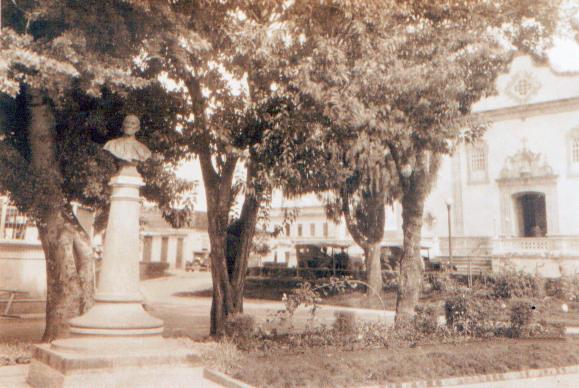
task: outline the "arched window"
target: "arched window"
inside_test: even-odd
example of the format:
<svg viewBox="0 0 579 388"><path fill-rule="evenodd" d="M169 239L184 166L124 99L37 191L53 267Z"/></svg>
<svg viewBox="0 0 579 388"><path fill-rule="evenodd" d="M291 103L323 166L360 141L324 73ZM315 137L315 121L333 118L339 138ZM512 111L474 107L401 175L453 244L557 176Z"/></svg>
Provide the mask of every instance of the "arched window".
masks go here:
<svg viewBox="0 0 579 388"><path fill-rule="evenodd" d="M482 141L467 146L467 158L469 178L469 183L484 183L488 181L488 148L486 143Z"/></svg>

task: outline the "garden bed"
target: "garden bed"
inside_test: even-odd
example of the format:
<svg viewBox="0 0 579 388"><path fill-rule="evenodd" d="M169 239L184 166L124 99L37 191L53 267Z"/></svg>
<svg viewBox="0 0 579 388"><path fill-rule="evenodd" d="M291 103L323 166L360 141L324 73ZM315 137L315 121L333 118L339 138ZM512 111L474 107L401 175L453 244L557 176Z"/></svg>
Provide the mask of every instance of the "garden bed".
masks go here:
<svg viewBox="0 0 579 388"><path fill-rule="evenodd" d="M289 349L277 348L264 351L241 352L234 365L230 366L228 372L234 377L254 386L282 387L303 386L349 386L390 383L509 372L530 369L561 367L579 364L579 339L560 340L554 339L543 340L535 339L493 339L455 344L443 344L419 346L411 348L389 348L353 350L342 348L324 347L301 349Z"/></svg>

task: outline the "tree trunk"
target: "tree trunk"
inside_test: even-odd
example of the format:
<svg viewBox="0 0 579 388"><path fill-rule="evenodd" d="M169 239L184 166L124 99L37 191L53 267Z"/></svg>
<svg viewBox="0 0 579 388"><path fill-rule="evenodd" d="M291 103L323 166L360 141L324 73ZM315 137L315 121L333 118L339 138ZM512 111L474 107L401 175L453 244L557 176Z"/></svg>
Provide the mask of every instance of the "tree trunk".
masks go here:
<svg viewBox="0 0 579 388"><path fill-rule="evenodd" d="M38 229L46 260L47 286L46 323L43 341L47 342L59 337L65 337L68 333L68 320L82 314L92 306L94 295L94 273L92 265L92 251L89 256L82 246L87 244L88 236L80 230L80 226L60 212L49 215L45 223L38 223Z"/></svg>
<svg viewBox="0 0 579 388"><path fill-rule="evenodd" d="M362 220L351 214L355 213L354 209L350 209L349 193L345 190L341 190L341 212L344 217L347 229L355 242L364 249L366 266L366 278L367 282L376 292L381 293L383 286L380 244L383 238L385 222L385 207L384 188L382 183L378 192L362 200L364 206L367 210L366 214L367 218ZM370 289L367 294L370 298L373 292ZM365 228L360 227L361 224L366 224Z"/></svg>
<svg viewBox="0 0 579 388"><path fill-rule="evenodd" d="M420 245L421 245L421 236L422 218L425 198L425 194L423 193L410 190L404 194L402 201L403 235L404 233L403 248L403 252L400 263L400 276L398 289L395 321L398 326L408 321L413 318L418 301L421 288L422 272Z"/></svg>
<svg viewBox="0 0 579 388"><path fill-rule="evenodd" d="M237 251L234 271L231 281L234 293L234 297L233 301L236 312L243 313L243 296L249 256L252 248L260 205L260 201L253 195L245 197L240 217L240 220L243 226ZM248 179L253 179L253 169L250 167L247 175Z"/></svg>
<svg viewBox="0 0 579 388"><path fill-rule="evenodd" d="M199 153L206 193L208 214L208 230L211 246L211 267L213 286L213 296L211 312L211 323L210 334L218 337L224 334L225 322L228 316L243 312L243 296L248 257L251 249L260 203L258 198L252 195L246 195L238 224L240 230L228 238L229 227L228 222L229 213L232 202L232 191L233 175L237 161L234 157L229 158L224 164L219 175L213 166L208 148ZM247 176L246 180L250 185L255 177L255 170L250 162L247 168Z"/></svg>
<svg viewBox="0 0 579 388"><path fill-rule="evenodd" d="M213 297L211 315L211 335L218 336L223 335L225 321L228 316L243 312L243 296L248 259L251 249L257 221L257 216L259 209L259 201L253 197L246 197L239 221L241 228L241 234L238 238L232 239L225 236L213 236L211 248L213 291ZM226 255L229 250L233 250L234 258L230 263ZM235 244L227 250L226 244ZM221 241L225 242L222 246Z"/></svg>
<svg viewBox="0 0 579 388"><path fill-rule="evenodd" d="M383 286L382 272L381 268L381 255L380 242L376 242L367 244L364 250L365 254L366 262L367 282L371 289L368 290L368 295L370 296L375 293L381 294Z"/></svg>
<svg viewBox="0 0 579 388"><path fill-rule="evenodd" d="M37 225L46 260L47 285L46 326L42 341L49 341L58 337L66 336L68 331L68 320L83 313L92 305L94 296L94 286L93 255L90 240L74 216L60 187L62 180L56 155L54 120L52 113L42 93L32 90L27 92L30 120L28 128L28 138L31 155L31 165L38 187L39 201L36 205L37 213Z"/></svg>
<svg viewBox="0 0 579 388"><path fill-rule="evenodd" d="M219 336L223 335L227 316L235 312L233 302L232 288L229 282L225 254L225 244L221 245L212 239L211 244L211 270L213 285L213 294L210 321L210 334L214 336ZM219 237L217 240L221 240Z"/></svg>

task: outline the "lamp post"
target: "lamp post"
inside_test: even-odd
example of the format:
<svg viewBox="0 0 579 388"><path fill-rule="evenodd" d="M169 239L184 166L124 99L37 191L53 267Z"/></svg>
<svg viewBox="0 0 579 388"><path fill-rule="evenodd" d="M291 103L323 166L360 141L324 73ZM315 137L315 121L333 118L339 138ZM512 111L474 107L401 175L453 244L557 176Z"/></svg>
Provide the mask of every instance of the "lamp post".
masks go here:
<svg viewBox="0 0 579 388"><path fill-rule="evenodd" d="M452 271L453 266L452 263L453 256L452 255L452 230L451 215L452 203L452 199L448 198L445 202L446 202L447 211L448 229L448 242L449 262L449 266Z"/></svg>

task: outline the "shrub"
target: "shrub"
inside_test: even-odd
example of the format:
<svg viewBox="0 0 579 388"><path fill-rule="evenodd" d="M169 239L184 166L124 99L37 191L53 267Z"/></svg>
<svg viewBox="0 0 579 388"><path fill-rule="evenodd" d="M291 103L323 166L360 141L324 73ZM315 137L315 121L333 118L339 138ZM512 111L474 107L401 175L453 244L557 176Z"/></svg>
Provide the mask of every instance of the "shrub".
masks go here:
<svg viewBox="0 0 579 388"><path fill-rule="evenodd" d="M458 286L456 280L452 279L449 273L445 271L441 272L430 273L426 275L426 283L430 285L432 291L438 292L442 292L455 291Z"/></svg>
<svg viewBox="0 0 579 388"><path fill-rule="evenodd" d="M433 334L437 331L438 327L438 319L437 310L435 306L430 305L426 306L416 306L416 314L414 318L414 326L418 333L424 334L428 335Z"/></svg>
<svg viewBox="0 0 579 388"><path fill-rule="evenodd" d="M493 297L508 299L514 297L543 297L545 290L544 280L540 276L536 275L535 276L522 272L509 271L494 275L489 278L491 284Z"/></svg>
<svg viewBox="0 0 579 388"><path fill-rule="evenodd" d="M255 321L253 316L244 314L235 314L235 315L228 317L225 323L224 330L225 328L225 335L236 343L241 344L245 343L249 341L254 337L255 333Z"/></svg>
<svg viewBox="0 0 579 388"><path fill-rule="evenodd" d="M355 334L357 329L357 321L355 313L346 311L336 311L335 314L335 320L333 324L333 329L337 335L346 336L351 336Z"/></svg>
<svg viewBox="0 0 579 388"><path fill-rule="evenodd" d="M382 273L383 285L383 289L386 290L395 290L398 288L399 280L399 271L383 270Z"/></svg>
<svg viewBox="0 0 579 388"><path fill-rule="evenodd" d="M450 298L445 301L445 312L447 327L453 332L477 337L494 336L497 322L489 318L493 315L491 312L496 304L486 299L478 298L468 293L464 293Z"/></svg>
<svg viewBox="0 0 579 388"><path fill-rule="evenodd" d="M528 328L532 321L534 307L532 303L525 301L521 301L517 302L514 302L511 307L511 332L513 337L520 337L524 330Z"/></svg>
<svg viewBox="0 0 579 388"><path fill-rule="evenodd" d="M579 281L578 277L574 277L563 275L561 277L556 279L552 279L548 281L546 286L547 295L563 300L568 301L573 301L577 299L577 293L579 289L578 285Z"/></svg>

